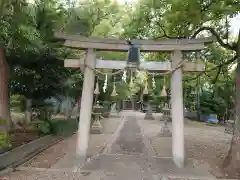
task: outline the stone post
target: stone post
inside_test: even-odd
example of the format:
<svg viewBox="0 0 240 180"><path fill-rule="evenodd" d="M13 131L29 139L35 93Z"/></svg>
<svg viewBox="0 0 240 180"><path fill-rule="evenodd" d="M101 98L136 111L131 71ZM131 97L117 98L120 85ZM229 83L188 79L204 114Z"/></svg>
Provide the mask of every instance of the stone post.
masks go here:
<svg viewBox="0 0 240 180"><path fill-rule="evenodd" d="M103 107L99 105L99 101L97 101L95 106L93 108L93 113L94 117L93 121L94 121L91 127L91 133L94 134L101 134L102 132L102 126L100 122L100 118Z"/></svg>
<svg viewBox="0 0 240 180"><path fill-rule="evenodd" d="M173 72L171 80L171 107L172 113L171 111L172 119L172 146L173 160L175 164L179 167L184 167L184 122L183 107L183 103L182 82L182 69L180 68ZM181 62L182 58L182 52L180 51L174 51L171 56L172 64L172 68L174 68Z"/></svg>
<svg viewBox="0 0 240 180"><path fill-rule="evenodd" d="M165 137L171 137L172 135L172 134L168 126L168 122L170 119L171 118L170 109L169 109L165 106L163 109L163 117L162 117L164 121L164 123L162 127L161 128L159 135Z"/></svg>
<svg viewBox="0 0 240 180"><path fill-rule="evenodd" d="M96 64L96 55L94 50L92 49L88 49L87 51L86 60L86 64L90 67L86 67L84 71L84 76L83 87L82 92L81 107L78 131L77 134L76 155L79 156L85 157L88 147L90 129L91 119L93 100L93 96L94 86L95 74L93 69L95 68Z"/></svg>
<svg viewBox="0 0 240 180"><path fill-rule="evenodd" d="M152 108L149 102L148 101L147 107L147 111L144 118L146 120L154 120L154 118L152 112Z"/></svg>

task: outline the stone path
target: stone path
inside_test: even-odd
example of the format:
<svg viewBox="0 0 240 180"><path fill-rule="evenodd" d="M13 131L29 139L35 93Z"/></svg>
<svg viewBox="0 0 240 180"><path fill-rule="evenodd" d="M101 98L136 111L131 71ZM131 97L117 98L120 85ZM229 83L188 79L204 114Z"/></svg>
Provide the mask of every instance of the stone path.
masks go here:
<svg viewBox="0 0 240 180"><path fill-rule="evenodd" d="M86 180L128 180L160 180L169 177L169 179L180 180L196 179L207 180L214 179L210 174L200 169L193 168L193 164L190 160L186 162L186 167L182 169L178 169L173 163L171 158L156 157L150 142L146 136L146 127L142 128L142 123L143 121L147 122L149 120L143 120L144 115L138 112L127 111L122 113L123 117L123 120L120 124L118 129L112 136L112 142L106 145L105 150L101 153L94 156L83 163L76 158L74 164L67 164L68 168L64 168L61 163L57 166L55 165L48 169L32 169L30 170L26 169L19 172L14 172L7 176L8 179L19 179L19 177L24 177L30 180L36 179L40 180L42 179L46 180L50 179L73 180L77 179ZM70 162L74 161L70 158L66 158Z"/></svg>
<svg viewBox="0 0 240 180"><path fill-rule="evenodd" d="M96 172L99 179L113 180L123 179L128 180L137 180L142 179L151 180L160 179L168 176L178 180L177 176L182 178L180 179L192 178L196 179L198 177L203 180L213 178L208 173L200 170L194 169L191 161L186 161L186 168L182 169L178 169L174 164L171 158L166 158L156 157L151 147L149 147L150 143L148 142L147 138L144 137L143 130L139 125L140 121L147 121L143 119L143 114L137 113L132 114L130 113L125 114L125 122L116 140L108 151L110 153L106 153L94 158L79 169L79 171L90 172Z"/></svg>
<svg viewBox="0 0 240 180"><path fill-rule="evenodd" d="M144 144L142 139L141 130L137 124L136 121L136 117L132 116L134 117L128 117L127 121L125 122L124 126L120 132L120 134L117 140L113 143L112 148L110 153L115 154L122 154L137 153L141 154L142 153L144 148Z"/></svg>

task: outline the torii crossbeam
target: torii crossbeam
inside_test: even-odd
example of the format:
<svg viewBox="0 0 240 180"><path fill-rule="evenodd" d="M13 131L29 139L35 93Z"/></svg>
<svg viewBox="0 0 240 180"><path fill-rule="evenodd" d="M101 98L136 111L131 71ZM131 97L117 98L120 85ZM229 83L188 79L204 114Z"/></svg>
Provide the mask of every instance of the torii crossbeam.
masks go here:
<svg viewBox="0 0 240 180"><path fill-rule="evenodd" d="M89 38L76 35L55 34L55 37L61 40L65 40L64 45L68 47L86 50L86 57L78 59L66 59L64 63L65 67L80 68L86 63L86 67L84 70L84 78L82 94L80 117L78 132L77 148L76 152L78 156L86 156L88 146L91 115L93 100L93 96L95 75L93 69L97 68L110 69L124 69L126 66L126 62L122 61L104 60L96 59L96 51L121 51L125 52L128 51L130 46L126 40L122 40L105 38ZM200 71L204 71L204 66L201 64L187 62L183 64L183 68L179 68L173 71L171 81L171 99L172 131L172 148L173 160L178 167L184 167L184 125L183 104L182 81L182 71L189 71L193 72ZM167 52L171 53L171 61L163 62L144 62L140 63L139 68L145 70L164 71L168 71L174 68L176 68L183 59L182 52L185 51L198 51L203 49L207 43L211 43L215 39L211 38L189 39L161 40L154 41L152 40L136 40L130 41L134 44L137 44L141 51L146 52Z"/></svg>
<svg viewBox="0 0 240 180"><path fill-rule="evenodd" d="M172 66L170 61L160 62L154 62L149 61L147 62L141 62L139 66L140 71L141 70L156 71L162 72L160 71L168 71L172 69ZM125 69L127 65L126 61L118 60L108 60L96 59L96 67L94 68L101 69ZM200 64L192 62L187 62L183 64L183 71L190 72L199 72L204 71L205 67L204 64ZM64 67L75 68L79 68L84 67L84 61L85 57L78 59L65 59L64 62Z"/></svg>

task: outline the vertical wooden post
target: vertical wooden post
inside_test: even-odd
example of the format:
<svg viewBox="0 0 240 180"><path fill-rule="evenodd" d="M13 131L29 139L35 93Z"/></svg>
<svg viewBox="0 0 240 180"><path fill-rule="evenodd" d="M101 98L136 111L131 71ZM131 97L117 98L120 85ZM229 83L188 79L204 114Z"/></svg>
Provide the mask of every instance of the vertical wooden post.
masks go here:
<svg viewBox="0 0 240 180"><path fill-rule="evenodd" d="M91 115L92 111L93 99L94 84L95 76L94 70L96 65L96 57L95 50L93 49L89 49L88 48L86 57L85 62L87 66L84 71L84 77L82 93L80 116L79 117L79 125L77 135L77 139L76 152L77 156L81 156L85 158L88 147L90 129Z"/></svg>
<svg viewBox="0 0 240 180"><path fill-rule="evenodd" d="M173 72L171 82L171 105L172 125L172 146L173 160L174 162L179 168L184 167L184 122L183 107L183 103L182 82L182 69L180 68ZM172 68L175 68L182 59L182 52L180 51L174 51L171 56L172 64Z"/></svg>

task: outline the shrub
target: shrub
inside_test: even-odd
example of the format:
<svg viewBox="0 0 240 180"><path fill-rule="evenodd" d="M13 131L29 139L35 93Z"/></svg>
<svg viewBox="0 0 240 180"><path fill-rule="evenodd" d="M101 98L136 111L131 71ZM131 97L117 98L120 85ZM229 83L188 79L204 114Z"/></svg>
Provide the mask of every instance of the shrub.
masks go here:
<svg viewBox="0 0 240 180"><path fill-rule="evenodd" d="M47 119L43 120L33 121L31 124L35 126L37 129L40 135L47 135L52 134L53 130L52 129L52 125L51 120L45 120Z"/></svg>
<svg viewBox="0 0 240 180"><path fill-rule="evenodd" d="M32 122L37 125L38 130L41 135L46 135L50 134L60 136L64 136L69 135L77 131L78 125L78 120L76 119L71 119L65 120L59 119L56 119L52 120L48 120L38 121Z"/></svg>
<svg viewBox="0 0 240 180"><path fill-rule="evenodd" d="M52 134L55 135L63 136L72 134L77 131L78 127L78 120L76 119L70 119L66 120L53 120L51 121L52 125Z"/></svg>
<svg viewBox="0 0 240 180"><path fill-rule="evenodd" d="M7 130L6 128L6 130L2 130L0 133L0 148L7 148L11 147L11 144L9 140L9 136ZM6 127L7 123L7 120L0 118L0 126L5 126L4 128Z"/></svg>

